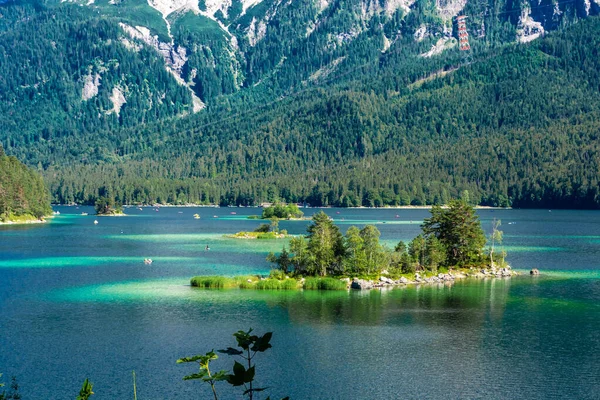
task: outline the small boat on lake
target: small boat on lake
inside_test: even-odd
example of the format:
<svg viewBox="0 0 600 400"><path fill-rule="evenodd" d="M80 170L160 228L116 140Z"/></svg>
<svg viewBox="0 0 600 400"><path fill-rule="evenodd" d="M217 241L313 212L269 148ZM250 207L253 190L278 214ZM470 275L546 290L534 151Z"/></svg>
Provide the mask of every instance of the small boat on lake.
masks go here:
<svg viewBox="0 0 600 400"><path fill-rule="evenodd" d="M195 214L193 215L194 219L200 219L200 215L199 214Z"/></svg>
<svg viewBox="0 0 600 400"><path fill-rule="evenodd" d="M94 224L97 225L98 223L98 221L96 220L94 220Z"/></svg>
<svg viewBox="0 0 600 400"><path fill-rule="evenodd" d="M152 264L153 260L149 258L145 258L147 259L144 259L144 264L148 265Z"/></svg>

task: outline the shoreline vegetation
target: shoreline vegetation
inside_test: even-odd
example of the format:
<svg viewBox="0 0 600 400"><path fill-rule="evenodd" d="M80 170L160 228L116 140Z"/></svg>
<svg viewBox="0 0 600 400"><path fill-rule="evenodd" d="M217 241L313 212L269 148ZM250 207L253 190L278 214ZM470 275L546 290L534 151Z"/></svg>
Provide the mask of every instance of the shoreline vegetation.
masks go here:
<svg viewBox="0 0 600 400"><path fill-rule="evenodd" d="M188 203L184 204L162 203L154 203L150 204L141 203L137 204L123 204L122 208L132 208L143 207L154 208L158 207L179 208L261 208L272 207L271 203L265 203L257 205L239 205L201 204ZM411 205L395 206L391 205L373 206L354 206L350 207L336 206L311 206L307 205L303 207L298 206L299 209L303 208L308 209L329 209L333 208L348 209L398 209L417 210L419 209L428 210L436 205ZM473 205L474 209L507 210L514 209L511 207L500 207L480 205ZM65 207L82 206L91 205L84 203L75 203L65 204L53 203L52 206L61 206ZM288 220L310 220L310 217L303 217L299 218L284 218ZM259 215L249 215L247 219L264 219ZM442 209L447 206L441 205Z"/></svg>
<svg viewBox="0 0 600 400"><path fill-rule="evenodd" d="M47 219L52 217L52 215L45 216L39 217L39 218L30 214L25 214L21 215L4 215L0 216L0 225L14 225L33 224L37 224L44 223L48 222Z"/></svg>
<svg viewBox="0 0 600 400"><path fill-rule="evenodd" d="M269 290L318 289L322 290L369 289L377 287L426 283L445 283L470 277L481 278L505 278L517 275L505 261L506 253L501 247L503 234L499 229L501 222L494 219L488 239L484 233L474 208L463 201L452 201L445 207L436 206L431 209L431 217L424 220L421 233L408 244L400 241L392 250L379 243L380 231L373 225L367 225L361 229L351 226L344 236L330 218L322 211L314 215L312 222L308 227L306 236L293 236L289 244L289 250L284 246L280 254L269 253L266 260L274 266L268 278L253 276L226 277L222 276L196 276L191 279L191 286L205 288L231 288ZM271 225L263 224L256 230L277 234L277 219L271 221Z"/></svg>
<svg viewBox="0 0 600 400"><path fill-rule="evenodd" d="M23 164L15 157L6 155L0 143L0 225L8 225L38 223L44 223L47 216L52 215L52 209L50 203L49 193L41 177L37 172Z"/></svg>

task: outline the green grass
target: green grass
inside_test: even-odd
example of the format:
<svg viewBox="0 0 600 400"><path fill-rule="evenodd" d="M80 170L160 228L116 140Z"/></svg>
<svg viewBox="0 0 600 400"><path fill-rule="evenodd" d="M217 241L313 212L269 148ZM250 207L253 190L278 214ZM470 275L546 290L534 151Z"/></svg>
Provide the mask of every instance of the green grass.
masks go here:
<svg viewBox="0 0 600 400"><path fill-rule="evenodd" d="M332 278L306 278L303 287L306 290L346 290L347 286L346 282L338 279Z"/></svg>
<svg viewBox="0 0 600 400"><path fill-rule="evenodd" d="M262 280L256 276L238 276L234 277L216 276L196 276L191 279L191 286L200 288L221 289L236 288L245 289L268 290L294 290L299 288L298 280L293 279L288 279L280 280L271 278Z"/></svg>
<svg viewBox="0 0 600 400"><path fill-rule="evenodd" d="M255 283L251 288L259 290L294 290L298 289L298 282L294 279L286 279L282 280L272 279L268 279L264 280L260 280Z"/></svg>
<svg viewBox="0 0 600 400"><path fill-rule="evenodd" d="M241 286L241 284L246 283L250 279L257 279L256 277L248 276L224 277L226 276L197 276L192 278L190 282L192 287L209 288L236 288Z"/></svg>

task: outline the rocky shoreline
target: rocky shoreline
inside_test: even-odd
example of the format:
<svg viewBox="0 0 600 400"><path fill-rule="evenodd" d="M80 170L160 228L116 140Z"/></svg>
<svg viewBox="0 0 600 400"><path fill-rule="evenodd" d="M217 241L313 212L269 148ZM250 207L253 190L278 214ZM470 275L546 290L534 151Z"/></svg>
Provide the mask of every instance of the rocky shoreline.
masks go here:
<svg viewBox="0 0 600 400"><path fill-rule="evenodd" d="M426 277L416 272L413 280L403 277L395 280L382 275L377 281L366 280L355 278L354 279L346 278L346 281L351 289L366 290L377 288L418 284L451 283L457 280L468 278L508 278L520 274L513 270L509 267L497 269L494 268L477 270L473 269L466 272L460 271L444 273L440 273L437 275Z"/></svg>

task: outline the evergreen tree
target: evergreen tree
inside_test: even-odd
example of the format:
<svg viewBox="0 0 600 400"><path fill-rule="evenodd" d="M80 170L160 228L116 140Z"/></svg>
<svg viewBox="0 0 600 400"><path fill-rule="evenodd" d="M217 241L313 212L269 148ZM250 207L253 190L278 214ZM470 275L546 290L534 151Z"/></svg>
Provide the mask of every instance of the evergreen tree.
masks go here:
<svg viewBox="0 0 600 400"><path fill-rule="evenodd" d="M433 206L431 210L431 217L425 219L422 228L425 235L428 238L432 236L436 238L446 250L446 263L450 266L457 266L462 267L470 265L477 265L481 263L483 251L486 241L479 219L475 213L475 209L464 201L458 200L454 200L449 203L448 208L443 208L439 206Z"/></svg>

